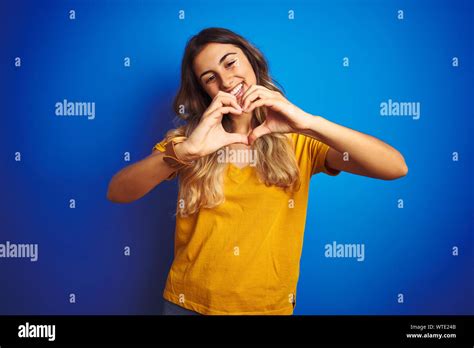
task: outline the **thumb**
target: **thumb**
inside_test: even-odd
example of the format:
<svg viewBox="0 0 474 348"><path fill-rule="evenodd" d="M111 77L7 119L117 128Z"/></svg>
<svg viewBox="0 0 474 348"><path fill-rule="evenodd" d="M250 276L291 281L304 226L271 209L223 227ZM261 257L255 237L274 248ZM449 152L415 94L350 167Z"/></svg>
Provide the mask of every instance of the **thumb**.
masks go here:
<svg viewBox="0 0 474 348"><path fill-rule="evenodd" d="M266 122L265 120L263 123L252 130L248 137L249 141L249 144L252 145L255 140L260 137L264 135L272 133L271 132L271 130L267 127Z"/></svg>

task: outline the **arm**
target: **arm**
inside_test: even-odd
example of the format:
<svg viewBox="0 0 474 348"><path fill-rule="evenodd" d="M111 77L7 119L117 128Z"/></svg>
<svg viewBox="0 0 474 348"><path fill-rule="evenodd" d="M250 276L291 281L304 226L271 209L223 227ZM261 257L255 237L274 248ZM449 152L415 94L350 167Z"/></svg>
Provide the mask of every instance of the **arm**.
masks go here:
<svg viewBox="0 0 474 348"><path fill-rule="evenodd" d="M135 163L124 168L114 175L110 182L108 187L107 198L111 201L117 203L129 203L141 198L164 180L170 176L175 170L162 160L165 154L155 149L149 156ZM186 160L196 159L196 157L188 148L188 144L184 142L179 144L175 145L176 155L180 158Z"/></svg>
<svg viewBox="0 0 474 348"><path fill-rule="evenodd" d="M396 149L374 137L362 133L339 125L329 121L320 116L314 116L306 112L290 102L279 92L259 85L251 85L242 98L243 111L251 112L258 107L265 107L267 111L266 118L263 123L253 129L249 136L250 145L259 137L273 132L280 133L296 132L309 136L324 143L330 147L326 157L326 168L345 171L365 176L387 180L392 180L406 175L408 170L403 157ZM350 157L344 161L345 153Z"/></svg>
<svg viewBox="0 0 474 348"><path fill-rule="evenodd" d="M198 125L193 131L191 135L185 141L174 146L176 156L180 159L187 162L192 161L216 151L224 146L234 143L242 143L247 144L248 140L246 135L226 132L222 125L222 119L224 114L230 113L240 115L242 111L236 101L236 97L230 93L226 93L221 91L214 98L209 106L203 114ZM142 197L163 181L169 177L174 171L167 163L163 161L164 154L157 149L153 153L144 159L123 169L114 176L110 182L107 194L107 198L113 202L122 203L128 203L136 200Z"/></svg>
<svg viewBox="0 0 474 348"><path fill-rule="evenodd" d="M404 158L396 149L374 137L337 124L329 121L320 116L314 116L306 114L304 118L306 121L304 126L300 133L310 136L330 146L326 159L326 166L332 169L339 170L379 179L390 180L396 179L406 175L408 171ZM344 160L344 155L345 151L350 156Z"/></svg>

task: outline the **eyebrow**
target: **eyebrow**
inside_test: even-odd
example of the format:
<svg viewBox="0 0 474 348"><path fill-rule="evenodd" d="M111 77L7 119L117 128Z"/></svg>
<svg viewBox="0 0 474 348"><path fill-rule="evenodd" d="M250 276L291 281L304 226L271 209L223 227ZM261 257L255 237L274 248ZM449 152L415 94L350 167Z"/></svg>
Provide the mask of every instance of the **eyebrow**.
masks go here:
<svg viewBox="0 0 474 348"><path fill-rule="evenodd" d="M222 63L228 55L235 54L237 54L237 52L230 52L226 54L219 60L219 65L222 64ZM200 79L206 74L213 71L209 70L208 70L204 72L200 75L199 79Z"/></svg>

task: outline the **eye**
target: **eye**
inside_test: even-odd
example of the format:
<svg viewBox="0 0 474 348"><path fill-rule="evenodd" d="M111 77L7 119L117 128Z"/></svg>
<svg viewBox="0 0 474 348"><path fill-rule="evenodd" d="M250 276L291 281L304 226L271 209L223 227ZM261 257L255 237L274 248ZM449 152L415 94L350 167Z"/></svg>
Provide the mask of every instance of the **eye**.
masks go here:
<svg viewBox="0 0 474 348"><path fill-rule="evenodd" d="M212 81L215 77L216 76L212 75L206 80L206 84L210 82L212 82Z"/></svg>
<svg viewBox="0 0 474 348"><path fill-rule="evenodd" d="M234 60L226 64L226 67L229 68L233 65L234 65L237 60L237 59ZM211 82L216 78L214 77L216 76L212 75L206 80L206 84Z"/></svg>

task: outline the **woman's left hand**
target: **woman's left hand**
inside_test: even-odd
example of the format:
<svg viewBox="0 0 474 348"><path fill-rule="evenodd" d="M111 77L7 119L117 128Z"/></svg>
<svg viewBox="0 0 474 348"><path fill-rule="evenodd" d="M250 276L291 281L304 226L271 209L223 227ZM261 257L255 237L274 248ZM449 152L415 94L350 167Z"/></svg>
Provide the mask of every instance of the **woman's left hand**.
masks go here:
<svg viewBox="0 0 474 348"><path fill-rule="evenodd" d="M286 99L282 94L276 91L270 90L265 87L258 85L251 85L242 97L242 108L244 112L252 112L255 108L263 106L267 108L267 114L266 119L263 123L252 130L248 138L251 145L257 138L270 133L286 133L299 132L305 129L309 115Z"/></svg>

